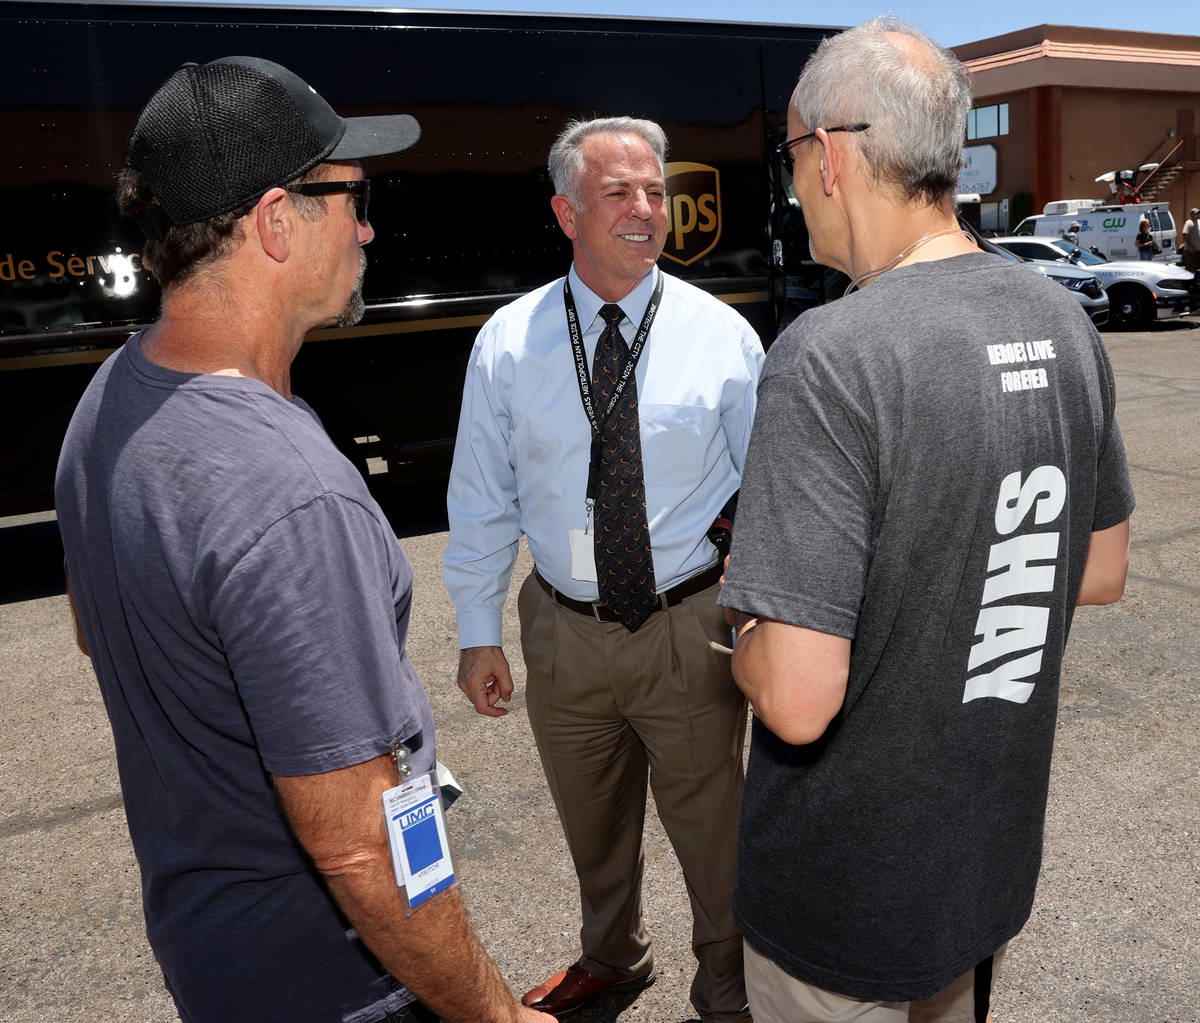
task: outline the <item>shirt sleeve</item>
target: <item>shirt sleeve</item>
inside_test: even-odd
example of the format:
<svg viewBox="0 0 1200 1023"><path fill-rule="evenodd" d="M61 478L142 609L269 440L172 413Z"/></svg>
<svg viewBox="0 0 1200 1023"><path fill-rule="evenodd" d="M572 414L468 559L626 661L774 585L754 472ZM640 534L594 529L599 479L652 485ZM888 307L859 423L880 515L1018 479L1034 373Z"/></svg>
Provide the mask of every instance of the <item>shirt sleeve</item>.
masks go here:
<svg viewBox="0 0 1200 1023"><path fill-rule="evenodd" d="M450 539L443 560L443 578L457 615L459 648L501 644L502 611L518 549L521 532L516 476L509 451L510 419L496 399L490 359L490 324L483 327L468 364L447 498Z"/></svg>
<svg viewBox="0 0 1200 1023"><path fill-rule="evenodd" d="M767 357L742 485L730 562L719 603L752 614L848 638L854 637L870 559L876 472L870 428L844 400L814 381L801 362L797 369L771 372L778 342Z"/></svg>
<svg viewBox="0 0 1200 1023"><path fill-rule="evenodd" d="M1092 532L1110 528L1130 517L1136 504L1122 435L1115 417L1116 396L1114 379L1109 358L1098 336L1094 343L1103 394L1105 433L1101 440L1098 455L1096 496Z"/></svg>
<svg viewBox="0 0 1200 1023"><path fill-rule="evenodd" d="M744 320L740 326L739 339L742 356L745 363L746 373L728 381L725 390L722 412L722 425L731 459L740 477L745 468L745 461L756 411L758 385L765 356L761 342L755 333Z"/></svg>
<svg viewBox="0 0 1200 1023"><path fill-rule="evenodd" d="M237 562L211 599L212 616L266 769L280 775L319 773L356 764L384 754L394 738L410 739L421 731L424 693L398 633L396 595L397 573L404 567L403 589L412 583L406 567L384 552L402 556L373 513L349 498L327 493L274 522Z"/></svg>

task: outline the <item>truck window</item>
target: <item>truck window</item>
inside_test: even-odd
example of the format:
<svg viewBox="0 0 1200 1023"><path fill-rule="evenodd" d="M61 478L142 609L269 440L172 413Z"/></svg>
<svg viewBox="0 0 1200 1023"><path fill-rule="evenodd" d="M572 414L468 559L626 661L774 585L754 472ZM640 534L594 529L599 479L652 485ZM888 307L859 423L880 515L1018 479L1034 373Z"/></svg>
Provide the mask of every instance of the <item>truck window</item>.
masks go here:
<svg viewBox="0 0 1200 1023"><path fill-rule="evenodd" d="M1017 227L1013 233L1018 236L1033 236L1036 232L1036 223L1027 217Z"/></svg>
<svg viewBox="0 0 1200 1023"><path fill-rule="evenodd" d="M1151 222L1151 229L1154 231L1163 231L1174 232L1176 229L1171 213L1169 209L1152 209L1147 212Z"/></svg>

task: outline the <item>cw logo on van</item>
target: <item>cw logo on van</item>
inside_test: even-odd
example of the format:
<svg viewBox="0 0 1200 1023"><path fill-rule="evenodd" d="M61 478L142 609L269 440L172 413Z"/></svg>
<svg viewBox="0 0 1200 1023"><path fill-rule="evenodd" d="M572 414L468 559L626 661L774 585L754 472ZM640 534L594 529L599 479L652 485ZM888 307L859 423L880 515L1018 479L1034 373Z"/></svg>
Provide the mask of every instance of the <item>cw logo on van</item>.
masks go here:
<svg viewBox="0 0 1200 1023"><path fill-rule="evenodd" d="M715 167L693 162L672 162L664 165L668 198L668 230L663 255L684 266L694 263L715 248L721 233L721 209L719 172Z"/></svg>
<svg viewBox="0 0 1200 1023"><path fill-rule="evenodd" d="M1123 215L1122 217L1110 217L1104 219L1102 225L1105 230L1124 228L1126 223L1126 219Z"/></svg>

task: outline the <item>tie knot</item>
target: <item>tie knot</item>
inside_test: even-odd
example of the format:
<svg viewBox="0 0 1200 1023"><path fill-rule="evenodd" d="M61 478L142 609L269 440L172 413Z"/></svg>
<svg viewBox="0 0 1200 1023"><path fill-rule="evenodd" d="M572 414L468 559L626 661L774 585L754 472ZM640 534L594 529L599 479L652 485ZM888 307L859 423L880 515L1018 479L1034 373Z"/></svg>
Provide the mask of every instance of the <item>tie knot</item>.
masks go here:
<svg viewBox="0 0 1200 1023"><path fill-rule="evenodd" d="M618 305L609 303L602 306L599 313L609 328L616 328L623 319L624 314Z"/></svg>

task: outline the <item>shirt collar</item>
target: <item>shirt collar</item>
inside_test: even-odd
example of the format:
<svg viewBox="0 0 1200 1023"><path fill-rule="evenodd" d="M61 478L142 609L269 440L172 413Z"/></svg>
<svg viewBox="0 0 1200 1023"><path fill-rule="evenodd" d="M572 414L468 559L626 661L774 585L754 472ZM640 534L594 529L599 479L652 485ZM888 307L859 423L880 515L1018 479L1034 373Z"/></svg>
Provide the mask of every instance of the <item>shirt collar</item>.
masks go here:
<svg viewBox="0 0 1200 1023"><path fill-rule="evenodd" d="M579 323L585 332L591 329L601 307L606 303L582 282L572 264L568 277L572 295L576 308ZM635 324L639 324L653 293L659 269L656 265L638 284L635 288L617 303L628 320Z"/></svg>

